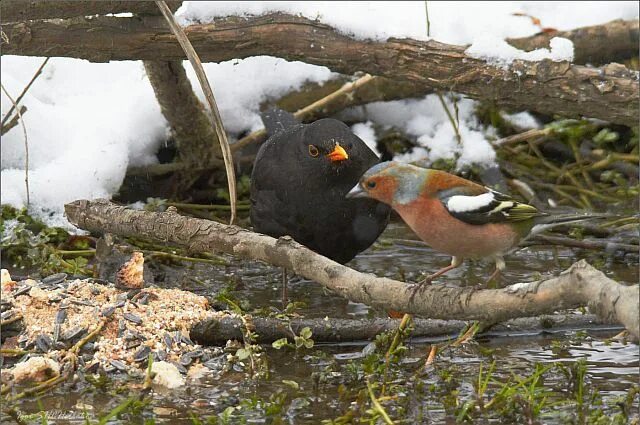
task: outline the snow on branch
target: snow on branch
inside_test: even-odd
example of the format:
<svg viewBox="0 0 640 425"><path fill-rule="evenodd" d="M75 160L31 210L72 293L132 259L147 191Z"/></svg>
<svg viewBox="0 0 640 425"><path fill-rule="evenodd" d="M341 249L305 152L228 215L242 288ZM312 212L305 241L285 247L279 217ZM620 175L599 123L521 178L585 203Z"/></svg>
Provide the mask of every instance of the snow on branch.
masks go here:
<svg viewBox="0 0 640 425"><path fill-rule="evenodd" d="M270 55L324 66L347 75L360 71L414 84L417 92L431 89L455 91L476 99L487 99L502 107L517 110L530 110L546 114L570 117L590 117L632 126L637 124L639 93L638 75L615 63L596 69L564 62L542 61L538 62L516 61L506 70L465 54L466 47L430 41L391 38L384 42L356 39L341 33L329 26L303 17L275 13L257 17L228 17L216 20L215 24L190 25L184 29L203 62L216 62L261 55ZM159 18L151 16L128 18L99 16L89 19L81 17L67 20L28 21L4 25L3 29L10 42L2 46L2 54L75 57L96 61L125 60L183 60L184 53Z"/></svg>

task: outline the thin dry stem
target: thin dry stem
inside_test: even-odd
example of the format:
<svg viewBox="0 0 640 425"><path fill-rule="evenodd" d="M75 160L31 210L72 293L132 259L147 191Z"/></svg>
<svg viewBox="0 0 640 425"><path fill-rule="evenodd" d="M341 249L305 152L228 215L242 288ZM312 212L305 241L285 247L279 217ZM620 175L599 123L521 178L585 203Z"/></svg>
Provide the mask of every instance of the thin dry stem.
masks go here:
<svg viewBox="0 0 640 425"><path fill-rule="evenodd" d="M236 217L236 208L237 198L236 181L232 153L212 89L207 78L198 55L181 27L177 23L170 9L164 1L155 1L166 20L173 33L179 42L188 58L195 72L210 107L208 116L214 129L218 137L224 160L230 198L231 210L230 224L234 224Z"/></svg>

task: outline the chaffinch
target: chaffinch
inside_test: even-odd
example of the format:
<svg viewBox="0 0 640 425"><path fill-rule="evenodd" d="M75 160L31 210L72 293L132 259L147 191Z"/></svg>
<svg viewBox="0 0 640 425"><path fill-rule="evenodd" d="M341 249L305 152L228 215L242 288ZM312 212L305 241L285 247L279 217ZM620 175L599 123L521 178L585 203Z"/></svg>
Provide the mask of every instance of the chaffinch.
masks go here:
<svg viewBox="0 0 640 425"><path fill-rule="evenodd" d="M369 197L390 205L419 237L434 249L452 256L451 264L426 278L422 283L427 282L461 265L464 258L494 258L496 269L488 281L497 276L505 267L504 254L516 247L523 239L530 235L562 223L573 222L598 217L581 215L551 216L526 203L519 202L506 195L481 185L443 171L394 162L384 162L369 169L361 178L359 182L346 196L355 198Z"/></svg>

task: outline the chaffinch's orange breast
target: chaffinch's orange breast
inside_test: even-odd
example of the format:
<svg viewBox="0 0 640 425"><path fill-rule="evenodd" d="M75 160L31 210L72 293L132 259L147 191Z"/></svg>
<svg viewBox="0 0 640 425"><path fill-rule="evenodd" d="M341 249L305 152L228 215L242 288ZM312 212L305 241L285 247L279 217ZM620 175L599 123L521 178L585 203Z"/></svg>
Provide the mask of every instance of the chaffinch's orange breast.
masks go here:
<svg viewBox="0 0 640 425"><path fill-rule="evenodd" d="M516 245L519 240L518 235L509 224L495 223L476 225L469 224L459 220L450 215L439 199L423 196L407 204L399 204L393 206L403 219L422 240L435 249L453 256L465 258L480 258L506 252Z"/></svg>

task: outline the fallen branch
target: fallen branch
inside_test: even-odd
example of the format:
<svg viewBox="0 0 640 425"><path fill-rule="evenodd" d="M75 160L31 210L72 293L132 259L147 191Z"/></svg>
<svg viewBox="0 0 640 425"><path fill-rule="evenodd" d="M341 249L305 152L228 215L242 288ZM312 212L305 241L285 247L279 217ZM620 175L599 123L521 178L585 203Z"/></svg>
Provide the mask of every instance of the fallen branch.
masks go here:
<svg viewBox="0 0 640 425"><path fill-rule="evenodd" d="M625 286L612 280L582 260L560 275L543 281L516 284L506 288L480 290L473 288L431 285L418 292L410 303L414 285L362 273L334 262L310 250L287 237L276 239L237 227L200 219L180 216L174 209L159 213L132 210L113 204L106 200L79 200L64 206L69 221L80 228L94 232L103 232L123 236L134 236L164 243L176 244L185 247L191 252L223 251L246 259L258 260L286 268L318 283L352 301L437 319L476 320L491 324L518 317L534 316L582 306L590 306L602 320L621 323L637 338L640 334L638 311L639 285Z"/></svg>
<svg viewBox="0 0 640 425"><path fill-rule="evenodd" d="M329 67L333 70L347 74L359 71L413 83L418 91L430 90L455 91L473 98L490 100L500 107L573 117L588 116L631 126L637 125L639 90L637 76L621 65L610 65L599 69L552 61L530 62L517 61L508 69L498 68L466 55L464 46L457 46L431 41L426 42L408 39L389 39L386 43L354 39L337 32L330 26L304 18L283 14L273 14L252 18L229 17L217 20L215 24L191 25L184 30L204 61L215 62L260 55L270 55ZM3 54L76 57L97 61L122 60L183 60L184 54L159 19L150 16L138 18L116 18L102 16L90 19L79 18L63 21L34 21L8 24L2 28L11 42L3 46Z"/></svg>

